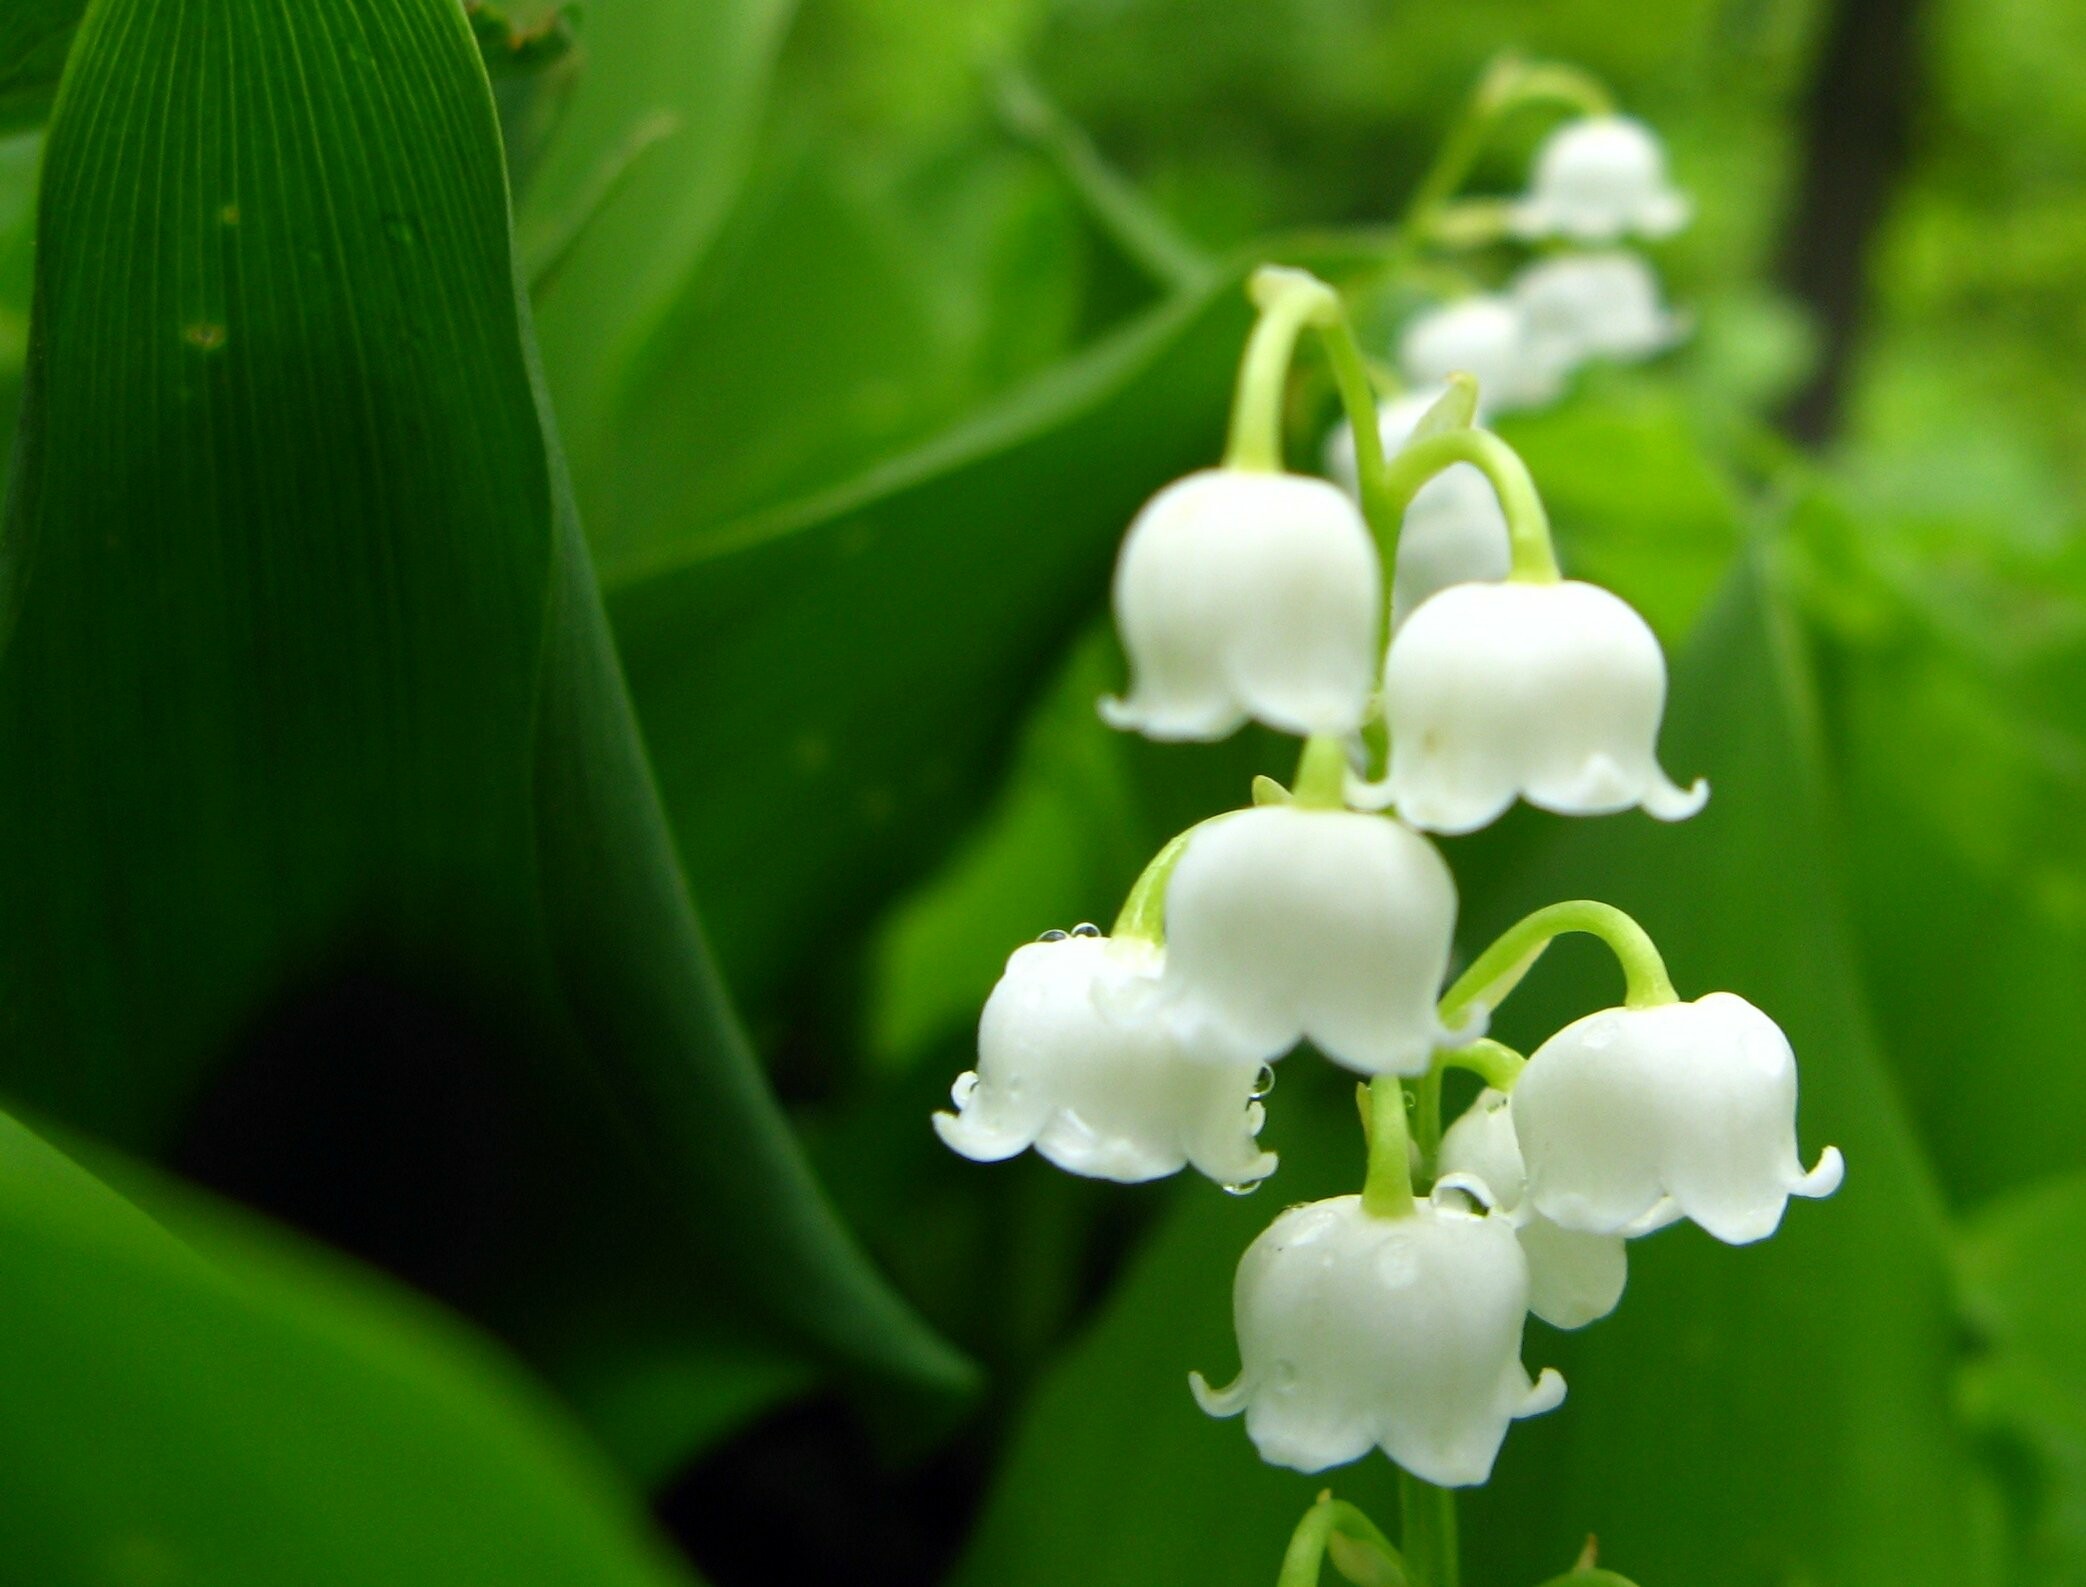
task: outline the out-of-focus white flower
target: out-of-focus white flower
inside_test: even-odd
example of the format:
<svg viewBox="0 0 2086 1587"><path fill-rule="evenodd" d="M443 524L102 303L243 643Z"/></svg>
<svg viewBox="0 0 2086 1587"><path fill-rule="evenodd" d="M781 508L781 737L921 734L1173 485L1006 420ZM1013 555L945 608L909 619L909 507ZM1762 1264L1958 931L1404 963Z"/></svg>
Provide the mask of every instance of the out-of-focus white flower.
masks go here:
<svg viewBox="0 0 2086 1587"><path fill-rule="evenodd" d="M1683 791L1658 766L1655 749L1666 693L1666 664L1656 638L1640 616L1619 598L1590 584L1565 582L1464 584L1443 591L1417 610L1391 641L1385 672L1385 705L1393 749L1386 791L1404 819L1424 829L1453 833L1475 830L1498 818L1518 796L1544 809L1566 814L1599 814L1640 806L1662 820L1692 816L1707 799L1706 783Z"/></svg>
<svg viewBox="0 0 2086 1587"><path fill-rule="evenodd" d="M1511 1114L1528 1171L1528 1195L1538 1211L1567 1229L1634 1234L1686 1215L1720 1240L1736 1244L1762 1239L1777 1228L1788 1196L1824 1197L1838 1188L1845 1168L1838 1149L1828 1147L1808 1174L1798 1161L1796 1137L1797 1072L1791 1046L1777 1025L1747 1000L1720 991L1695 1002L1603 1010L1565 1027L1534 1053L1511 1093Z"/></svg>
<svg viewBox="0 0 2086 1587"><path fill-rule="evenodd" d="M1255 1096L1258 1062L1187 1056L1165 1023L1137 1009L1130 989L1152 982L1162 970L1163 949L1084 932L1028 944L1016 950L984 1008L980 1024L978 1069L959 1078L951 1094L958 1112L934 1115L935 1128L947 1146L977 1161L998 1161L1033 1146L1044 1158L1075 1174L1133 1183L1175 1173L1188 1164L1223 1184L1251 1183L1271 1173L1277 1160L1255 1142L1264 1114Z"/></svg>
<svg viewBox="0 0 2086 1587"><path fill-rule="evenodd" d="M1514 1131L1507 1094L1488 1087L1443 1136L1439 1155L1440 1183L1449 1184L1457 1178L1472 1178L1486 1188L1487 1199L1517 1230L1529 1268L1531 1312L1554 1326L1573 1330L1609 1314L1620 1301L1628 1277L1624 1237L1562 1229L1527 1202L1525 1167Z"/></svg>
<svg viewBox="0 0 2086 1587"><path fill-rule="evenodd" d="M1362 1072L1413 1074L1424 1070L1434 1049L1477 1034L1445 1031L1435 1011L1455 929L1456 895L1449 869L1429 842L1397 821L1343 810L1272 804L1215 819L1192 835L1168 886L1165 904L1167 959L1158 998L1192 1054L1226 1053L1255 1061L1276 1058L1307 1037L1334 1060Z"/></svg>
<svg viewBox="0 0 2086 1587"><path fill-rule="evenodd" d="M1688 199L1668 183L1663 149L1655 133L1638 120L1616 115L1582 117L1559 126L1545 141L1537 155L1529 192L1511 207L1515 232L1529 238L1561 237L1584 243L1606 243L1630 234L1655 240L1672 234L1686 224L1692 210Z"/></svg>
<svg viewBox="0 0 2086 1587"><path fill-rule="evenodd" d="M1428 597L1456 583L1505 579L1511 563L1506 519L1492 485L1475 465L1457 462L1421 486L1406 509L1398 541L1393 586L1393 628ZM1393 456L1408 443L1417 424L1442 393L1439 387L1386 401L1378 408L1378 425L1385 456ZM1327 473L1351 495L1360 494L1353 430L1343 422L1329 437L1326 448Z"/></svg>
<svg viewBox="0 0 2086 1587"><path fill-rule="evenodd" d="M1159 739L1219 739L1250 719L1298 735L1346 735L1358 728L1367 708L1381 596L1381 566L1369 530L1352 501L1323 479L1218 468L1193 474L1163 489L1144 507L1128 532L1115 572L1114 609L1133 678L1127 698L1102 701L1102 715L1112 725Z"/></svg>
<svg viewBox="0 0 2086 1587"><path fill-rule="evenodd" d="M1509 297L1482 293L1457 300L1420 314L1406 328L1400 340L1399 361L1407 381L1416 387L1436 386L1458 373L1469 374L1476 382L1481 416L1540 406L1555 400L1563 387L1560 375L1531 356L1521 309Z"/></svg>
<svg viewBox="0 0 2086 1587"><path fill-rule="evenodd" d="M1563 373L1591 360L1639 361L1664 350L1679 339L1685 327L1663 305L1657 279L1649 264L1638 255L1618 250L1595 253L1562 255L1538 261L1519 273L1510 286L1511 295L1522 311L1530 357Z"/></svg>
<svg viewBox="0 0 2086 1587"><path fill-rule="evenodd" d="M1237 1273L1233 1309L1243 1370L1229 1387L1213 1391L1198 1372L1190 1380L1199 1405L1214 1416L1245 1412L1247 1432L1264 1460L1308 1473L1353 1461L1375 1446L1416 1477L1446 1487L1485 1482L1511 1420L1550 1410L1564 1398L1563 1379L1548 1368L1532 1383L1519 1355L1529 1286L1522 1250L1507 1220L1467 1209L1448 1197L1418 1204L1408 1216L1384 1219L1365 1212L1357 1195L1288 1208L1246 1251Z"/></svg>

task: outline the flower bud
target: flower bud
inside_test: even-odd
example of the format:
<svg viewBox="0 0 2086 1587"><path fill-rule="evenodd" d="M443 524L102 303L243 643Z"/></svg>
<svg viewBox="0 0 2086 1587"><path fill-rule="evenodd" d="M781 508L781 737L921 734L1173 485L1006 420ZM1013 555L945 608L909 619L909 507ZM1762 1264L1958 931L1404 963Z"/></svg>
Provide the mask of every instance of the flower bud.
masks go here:
<svg viewBox="0 0 2086 1587"><path fill-rule="evenodd" d="M1114 609L1133 678L1128 698L1102 701L1102 715L1111 725L1159 739L1213 740L1225 737L1250 718L1287 733L1344 736L1358 729L1368 706L1382 576L1374 541L1353 502L1325 481L1298 475L1219 469L1192 474L1161 491L1142 509L1125 539L1115 576Z"/></svg>
<svg viewBox="0 0 2086 1587"><path fill-rule="evenodd" d="M1164 953L1151 945L1101 936L1071 935L1024 945L1012 955L980 1018L978 1070L959 1077L951 1093L958 1112L934 1114L935 1129L947 1146L976 1161L999 1161L1032 1146L1046 1159L1073 1174L1132 1183L1172 1174L1188 1164L1222 1184L1250 1183L1272 1173L1277 1159L1256 1145L1264 1110L1255 1097L1258 1061L1192 1058L1181 1051L1170 1029L1129 993L1159 975Z"/></svg>
<svg viewBox="0 0 2086 1587"><path fill-rule="evenodd" d="M1519 798L1562 814L1599 814L1640 806L1662 820L1678 820L1696 813L1708 797L1704 782L1681 790L1660 770L1654 750L1666 695L1666 669L1659 643L1641 617L1622 600L1590 584L1570 582L1465 584L1441 592L1414 613L1390 644L1385 673L1385 707L1393 744L1387 791L1404 819L1423 829L1459 834L1486 826Z"/></svg>
<svg viewBox="0 0 2086 1587"><path fill-rule="evenodd" d="M1648 263L1637 255L1620 251L1563 255L1539 261L1520 272L1509 288L1523 315L1530 358L1564 374L1590 360L1639 361L1670 347L1684 333L1682 323L1663 306L1657 279Z"/></svg>
<svg viewBox="0 0 2086 1587"><path fill-rule="evenodd" d="M1563 1229L1543 1216L1527 1201L1525 1169L1505 1093L1488 1088L1444 1134L1439 1153L1440 1184L1468 1178L1484 1186L1489 1203L1516 1228L1529 1269L1529 1310L1549 1324L1562 1329L1577 1329L1612 1312L1620 1300L1628 1277L1624 1237Z"/></svg>
<svg viewBox="0 0 2086 1587"><path fill-rule="evenodd" d="M1398 540L1392 589L1394 630L1426 598L1455 583L1504 580L1511 566L1506 518L1491 484L1474 464L1455 463L1423 484L1407 507ZM1379 432L1385 457L1395 456L1409 441L1415 427L1441 393L1436 388L1384 402L1378 409ZM1352 429L1343 423L1333 433L1326 446L1327 473L1351 495L1360 494Z"/></svg>
<svg viewBox="0 0 2086 1587"><path fill-rule="evenodd" d="M1511 1420L1550 1410L1563 1399L1564 1381L1549 1368L1532 1384L1519 1356L1529 1287L1522 1250L1506 1220L1444 1201L1420 1203L1406 1217L1380 1218L1365 1212L1357 1195L1291 1207L1254 1241L1241 1260L1233 1295L1242 1371L1229 1387L1213 1391L1198 1372L1189 1380L1200 1407L1216 1417L1245 1412L1247 1433L1265 1461L1309 1473L1356 1460L1374 1446L1421 1480L1449 1487L1485 1482Z"/></svg>
<svg viewBox="0 0 2086 1587"><path fill-rule="evenodd" d="M1457 899L1449 869L1429 842L1395 820L1348 811L1272 805L1230 814L1193 834L1170 881L1165 902L1167 961L1159 995L1186 1046L1196 1054L1227 1052L1256 1061L1278 1057L1306 1037L1334 1060L1364 1073L1420 1073L1436 1047L1471 1038L1444 1030L1435 1011L1451 948Z"/></svg>
<svg viewBox="0 0 2086 1587"><path fill-rule="evenodd" d="M1588 116L1563 124L1548 137L1538 152L1529 192L1511 208L1516 233L1529 238L1561 237L1584 243L1603 243L1631 234L1654 240L1670 235L1686 224L1692 209L1687 198L1668 184L1663 150L1656 135L1641 122L1621 115Z"/></svg>
<svg viewBox="0 0 2086 1587"><path fill-rule="evenodd" d="M1533 1055L1512 1091L1511 1118L1528 1168L1528 1193L1537 1211L1568 1229L1638 1234L1684 1215L1727 1244L1748 1243L1773 1233L1789 1196L1826 1197L1839 1187L1845 1167L1837 1149L1828 1147L1808 1174L1799 1164L1796 1137L1797 1073L1789 1042L1774 1022L1743 998L1718 991L1691 1003L1608 1009L1583 1018L1556 1034Z"/></svg>
<svg viewBox="0 0 2086 1587"><path fill-rule="evenodd" d="M1416 387L1440 385L1457 373L1467 374L1477 381L1480 414L1494 414L1544 405L1555 400L1562 388L1560 376L1531 357L1520 307L1504 296L1485 294L1460 299L1421 314L1404 330L1398 355L1405 378Z"/></svg>

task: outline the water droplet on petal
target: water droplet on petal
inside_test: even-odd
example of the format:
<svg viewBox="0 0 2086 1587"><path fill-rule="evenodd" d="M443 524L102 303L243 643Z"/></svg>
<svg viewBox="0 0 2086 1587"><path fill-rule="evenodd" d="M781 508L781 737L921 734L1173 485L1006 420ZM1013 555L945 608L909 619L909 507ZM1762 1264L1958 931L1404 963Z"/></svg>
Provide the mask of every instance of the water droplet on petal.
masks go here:
<svg viewBox="0 0 2086 1587"><path fill-rule="evenodd" d="M1276 1071L1272 1065L1263 1064L1259 1070L1252 1087L1249 1091L1249 1098L1256 1100L1263 1098L1270 1094L1275 1087L1276 1081Z"/></svg>
<svg viewBox="0 0 2086 1587"><path fill-rule="evenodd" d="M1070 935L1079 938L1097 938L1103 935L1100 927L1090 922L1083 922L1073 927Z"/></svg>
<svg viewBox="0 0 2086 1587"><path fill-rule="evenodd" d="M1043 943L1057 942L1067 940L1070 934L1065 931L1057 929L1050 929L1041 933L1036 940Z"/></svg>
<svg viewBox="0 0 2086 1587"><path fill-rule="evenodd" d="M1251 1195L1260 1188L1262 1181L1256 1181L1225 1183L1222 1187L1227 1194L1237 1197Z"/></svg>

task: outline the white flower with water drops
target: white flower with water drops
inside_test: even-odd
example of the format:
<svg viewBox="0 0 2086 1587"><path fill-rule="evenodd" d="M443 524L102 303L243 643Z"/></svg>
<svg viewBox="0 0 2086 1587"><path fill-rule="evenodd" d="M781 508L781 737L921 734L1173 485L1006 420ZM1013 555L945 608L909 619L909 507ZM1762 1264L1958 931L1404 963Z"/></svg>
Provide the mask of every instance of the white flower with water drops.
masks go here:
<svg viewBox="0 0 2086 1587"><path fill-rule="evenodd" d="M1562 581L1458 585L1428 600L1397 632L1388 651L1383 698L1393 746L1388 781L1381 789L1410 823L1429 830L1460 834L1486 826L1519 798L1559 814L1601 814L1639 806L1662 820L1678 820L1696 813L1708 797L1704 782L1682 790L1659 768L1655 747L1668 687L1663 653L1647 624L1626 602L1590 584Z"/></svg>
<svg viewBox="0 0 2086 1587"><path fill-rule="evenodd" d="M1399 363L1407 381L1417 387L1439 386L1458 373L1471 375L1477 383L1481 415L1543 406L1555 400L1562 390L1561 376L1531 356L1522 309L1506 296L1478 293L1426 311L1409 323L1400 340Z"/></svg>
<svg viewBox="0 0 2086 1587"><path fill-rule="evenodd" d="M1352 1195L1289 1208L1253 1242L1240 1262L1233 1302L1242 1371L1229 1387L1213 1391L1198 1372L1189 1381L1200 1406L1214 1416L1245 1413L1247 1433L1265 1461L1309 1473L1353 1461L1377 1447L1415 1476L1446 1487L1485 1482L1511 1421L1555 1408L1565 1394L1562 1378L1548 1368L1533 1383L1519 1358L1529 1283L1520 1243L1507 1220L1469 1209L1453 1196L1415 1204L1403 1217L1374 1216Z"/></svg>
<svg viewBox="0 0 2086 1587"><path fill-rule="evenodd" d="M1215 468L1191 475L1161 490L1140 512L1123 545L1114 582L1114 611L1133 679L1126 698L1104 700L1101 713L1111 725L1163 740L1212 740L1227 736L1249 719L1298 735L1353 733L1368 709L1381 596L1381 569L1375 544L1356 506L1332 484L1302 475Z"/></svg>
<svg viewBox="0 0 2086 1587"><path fill-rule="evenodd" d="M1582 243L1606 243L1631 235L1653 240L1669 236L1685 225L1692 211L1688 199L1668 182L1664 151L1656 134L1641 121L1618 115L1599 115L1570 120L1551 133L1538 152L1528 193L1510 207L1514 231L1527 238L1562 238Z"/></svg>
<svg viewBox="0 0 2086 1587"><path fill-rule="evenodd" d="M1140 1005L1135 991L1153 983L1163 967L1163 950L1145 942L1105 937L1091 926L1053 934L1015 950L980 1019L978 1069L959 1078L951 1094L957 1111L936 1113L934 1125L947 1146L977 1161L997 1161L1029 1148L1073 1174L1119 1181L1141 1181L1175 1173L1188 1164L1222 1184L1251 1184L1273 1171L1277 1160L1254 1140L1263 1120L1258 1062L1184 1054L1169 1027Z"/></svg>
<svg viewBox="0 0 2086 1587"><path fill-rule="evenodd" d="M1838 1150L1829 1146L1809 1172L1801 1166L1796 1140L1797 1071L1791 1046L1777 1024L1745 999L1720 991L1695 1001L1603 1010L1569 1025L1535 1051L1512 1091L1512 1119L1528 1171L1528 1194L1538 1212L1567 1228L1607 1233L1639 1233L1685 1215L1720 1240L1735 1244L1759 1240L1777 1229L1788 1196L1824 1197L1838 1188L1845 1169Z"/></svg>

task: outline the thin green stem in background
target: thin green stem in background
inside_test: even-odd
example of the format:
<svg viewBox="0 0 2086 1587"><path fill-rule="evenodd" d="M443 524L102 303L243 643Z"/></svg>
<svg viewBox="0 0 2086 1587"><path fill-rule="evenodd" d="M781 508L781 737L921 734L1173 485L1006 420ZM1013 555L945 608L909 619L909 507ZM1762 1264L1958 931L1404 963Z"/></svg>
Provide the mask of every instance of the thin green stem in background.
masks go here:
<svg viewBox="0 0 2086 1587"><path fill-rule="evenodd" d="M1473 1008L1495 1009L1557 936L1574 932L1592 935L1603 941L1616 956L1626 979L1625 1007L1638 1008L1677 1001L1677 997L1656 944L1636 921L1615 906L1592 900L1573 900L1550 905L1527 916L1496 939L1451 987L1438 1006L1442 1023L1453 1026Z"/></svg>
<svg viewBox="0 0 2086 1587"><path fill-rule="evenodd" d="M1415 1587L1460 1587L1460 1565L1455 1501L1453 1491L1429 1483L1400 1468L1399 1485L1402 1519L1401 1538L1408 1574Z"/></svg>
<svg viewBox="0 0 2086 1587"><path fill-rule="evenodd" d="M1248 289L1260 315L1250 334L1238 376L1224 466L1262 472L1278 472L1283 468L1282 445L1283 400L1296 342L1305 326L1330 322L1344 314L1338 296L1330 286L1305 271L1269 266L1255 271Z"/></svg>

